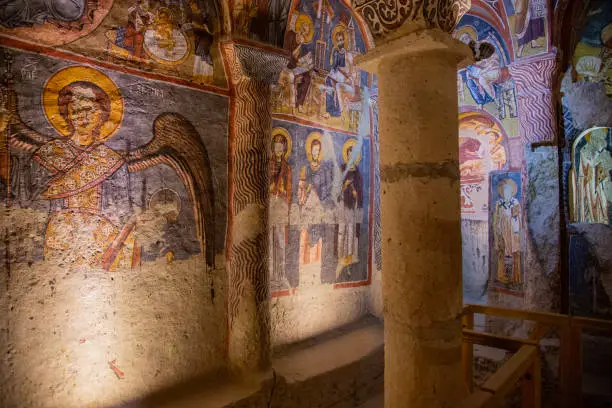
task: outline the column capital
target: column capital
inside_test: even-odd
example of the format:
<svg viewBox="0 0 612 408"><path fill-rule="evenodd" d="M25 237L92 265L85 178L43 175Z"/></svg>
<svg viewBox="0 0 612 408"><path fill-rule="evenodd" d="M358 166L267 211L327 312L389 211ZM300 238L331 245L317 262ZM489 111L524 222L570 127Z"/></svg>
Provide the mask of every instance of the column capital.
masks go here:
<svg viewBox="0 0 612 408"><path fill-rule="evenodd" d="M235 83L240 80L246 78L263 82L267 84L274 84L278 82L280 72L285 69L289 61L289 56L281 51L274 51L260 48L244 43L239 43L231 41L222 43L222 47L228 61L229 66L229 70L228 74L232 83Z"/></svg>
<svg viewBox="0 0 612 408"><path fill-rule="evenodd" d="M508 66L509 71L516 84L519 119L519 134L524 144L543 143L554 143L556 139L556 130L557 126L555 96L553 91L556 82L558 71L558 60L556 51L533 58L528 58L516 61Z"/></svg>
<svg viewBox="0 0 612 408"><path fill-rule="evenodd" d="M462 16L470 10L472 0L351 0L352 6L367 23L377 46L395 37L419 30L426 29L439 29L447 33L451 33Z"/></svg>
<svg viewBox="0 0 612 408"><path fill-rule="evenodd" d="M361 68L369 72L377 73L380 61L384 59L403 56L417 56L432 52L445 52L456 58L458 64L467 65L473 61L473 52L468 46L461 42L452 38L449 34L438 29L421 29L387 40L381 45L369 50L367 54L356 57L355 61Z"/></svg>

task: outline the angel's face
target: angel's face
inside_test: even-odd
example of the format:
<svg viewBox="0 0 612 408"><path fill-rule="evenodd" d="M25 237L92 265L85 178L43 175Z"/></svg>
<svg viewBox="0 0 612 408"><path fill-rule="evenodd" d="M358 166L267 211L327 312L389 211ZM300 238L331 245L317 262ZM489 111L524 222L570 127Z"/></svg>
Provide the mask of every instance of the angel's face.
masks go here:
<svg viewBox="0 0 612 408"><path fill-rule="evenodd" d="M72 125L74 131L74 135L78 137L77 142L82 145L90 145L95 141L95 137L101 125L102 119L102 112L100 104L94 100L87 98L73 97L67 106L68 118Z"/></svg>

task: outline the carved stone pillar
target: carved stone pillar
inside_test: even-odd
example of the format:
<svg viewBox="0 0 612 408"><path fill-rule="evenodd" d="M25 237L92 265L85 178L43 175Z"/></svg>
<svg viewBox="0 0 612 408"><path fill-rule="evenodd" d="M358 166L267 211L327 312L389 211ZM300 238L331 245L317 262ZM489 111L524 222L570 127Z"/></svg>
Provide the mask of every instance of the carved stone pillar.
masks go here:
<svg viewBox="0 0 612 408"><path fill-rule="evenodd" d="M473 56L469 48L449 36L461 14L469 9L469 4L447 0L406 1L356 1L354 5L370 26L377 45L358 61L362 68L378 74L383 268L382 272L385 322L385 407L457 407L466 393L461 370L461 331L462 293L458 147L458 114L456 76L458 62Z"/></svg>
<svg viewBox="0 0 612 408"><path fill-rule="evenodd" d="M531 58L516 61L509 65L509 70L516 84L519 122L519 134L524 144L550 144L555 142L556 136L556 102L552 91L556 77L557 71L556 54L552 53L535 59Z"/></svg>
<svg viewBox="0 0 612 408"><path fill-rule="evenodd" d="M270 363L269 274L268 269L268 219L269 158L271 127L270 85L277 82L280 71L287 65L288 59L283 56L232 43L224 43L222 47L231 88L229 143L229 178L230 182L229 223L227 250L228 286L228 353L230 366L235 372L243 373L266 369Z"/></svg>

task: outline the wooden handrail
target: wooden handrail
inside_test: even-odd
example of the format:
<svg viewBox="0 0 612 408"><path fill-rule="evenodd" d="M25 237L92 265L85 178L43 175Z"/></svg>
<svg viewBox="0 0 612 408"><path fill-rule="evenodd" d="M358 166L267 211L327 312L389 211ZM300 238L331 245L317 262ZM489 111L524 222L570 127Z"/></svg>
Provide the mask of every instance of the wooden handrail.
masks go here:
<svg viewBox="0 0 612 408"><path fill-rule="evenodd" d="M478 332L473 330L463 329L463 342L507 350L512 351L518 351L523 345L537 346L539 342L537 340L516 338L492 334L483 332Z"/></svg>
<svg viewBox="0 0 612 408"><path fill-rule="evenodd" d="M539 369L539 354L537 346L531 345L524 345L497 371L476 391L470 394L468 398L462 403L462 408L491 408L499 406L508 393L515 388L518 382L525 379L529 374ZM539 408L539 394L536 390L541 389L540 376L535 376L531 375L529 381L533 382L530 392L525 394L532 399L530 406Z"/></svg>
<svg viewBox="0 0 612 408"><path fill-rule="evenodd" d="M494 408L516 385L517 381L522 380L523 408L541 408L541 363L539 353L539 342L555 327L559 329L560 342L559 371L561 392L564 394L562 400L565 407L579 408L583 405L580 387L582 379L582 353L581 334L584 329L599 331L612 332L612 321L582 317L574 317L562 314L470 304L465 306L462 317L463 327L463 370L467 387L470 393L462 405L463 408ZM481 388L473 391L473 347L474 343L517 352L496 372L492 375ZM474 314L532 321L537 324L528 339L516 338L474 331Z"/></svg>

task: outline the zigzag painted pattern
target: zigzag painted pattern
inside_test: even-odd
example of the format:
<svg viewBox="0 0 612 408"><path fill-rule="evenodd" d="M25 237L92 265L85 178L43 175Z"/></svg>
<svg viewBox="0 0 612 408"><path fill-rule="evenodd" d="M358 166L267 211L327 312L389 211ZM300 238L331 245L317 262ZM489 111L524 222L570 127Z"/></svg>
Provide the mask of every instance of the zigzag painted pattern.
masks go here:
<svg viewBox="0 0 612 408"><path fill-rule="evenodd" d="M269 85L262 82L247 79L237 82L235 89L234 135L234 158L233 179L234 185L233 208L233 214L236 215L248 205L255 204L267 207L268 199L268 180L269 146L268 137L271 127L271 114L268 102L270 90Z"/></svg>
<svg viewBox="0 0 612 408"><path fill-rule="evenodd" d="M510 65L510 71L517 87L517 98L520 122L519 133L523 142L527 144L546 142L553 142L556 135L556 112L551 91L550 91L556 69L556 60L553 56L527 63Z"/></svg>
<svg viewBox="0 0 612 408"><path fill-rule="evenodd" d="M517 99L519 112L520 124L520 135L523 143L553 142L555 138L555 126L556 122L555 115L556 111L553 105L552 96L550 92L543 92L538 94L534 93L525 96L519 95Z"/></svg>
<svg viewBox="0 0 612 408"><path fill-rule="evenodd" d="M229 264L229 271L230 289L228 295L228 310L231 329L234 318L240 313L240 301L245 295L246 287L254 288L255 301L258 308L263 307L266 303L269 297L269 286L267 281L261 279L262 273L266 276L267 270L267 258L265 254L267 251L267 234L260 234L253 238L244 240L232 246L232 255ZM259 313L258 309L257 317L263 317L268 315L268 313Z"/></svg>
<svg viewBox="0 0 612 408"><path fill-rule="evenodd" d="M380 170L379 155L378 110L378 104L376 103L372 105L373 131L374 155L374 214L373 237L374 259L377 269L382 271L382 234L381 217L380 194Z"/></svg>
<svg viewBox="0 0 612 408"><path fill-rule="evenodd" d="M259 326L265 328L261 330L263 342L269 341L265 335L268 331L269 321L267 310L263 310L269 298L267 211L268 205L269 167L269 138L271 130L271 115L269 102L270 86L263 82L245 76L235 48L230 45L224 47L231 81L233 85L232 100L232 113L230 134L232 138L232 167L230 171L233 188L230 210L235 223L230 227L234 230L241 227L235 224L239 214L249 206L259 208L258 214L251 214L260 218L258 225L260 229L255 236L251 235L237 242L237 234L232 233L233 240L231 244L229 262L228 313L230 331L235 320L241 313L240 304L248 289L254 291ZM258 58L256 53L252 58Z"/></svg>

